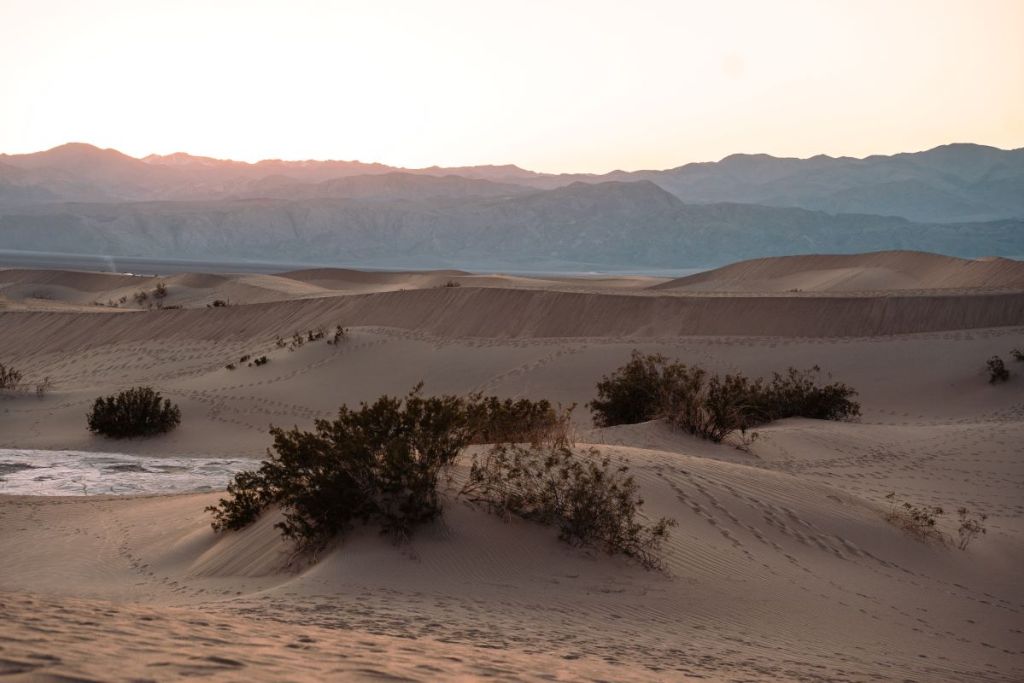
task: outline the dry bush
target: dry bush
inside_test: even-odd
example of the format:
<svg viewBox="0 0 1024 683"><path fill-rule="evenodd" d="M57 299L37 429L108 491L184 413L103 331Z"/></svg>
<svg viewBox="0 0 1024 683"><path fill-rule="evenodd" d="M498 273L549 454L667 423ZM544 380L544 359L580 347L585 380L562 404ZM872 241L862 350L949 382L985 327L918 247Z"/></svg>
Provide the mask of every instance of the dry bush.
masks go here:
<svg viewBox="0 0 1024 683"><path fill-rule="evenodd" d="M480 394L472 394L464 402L472 444L514 443L519 442L536 444L546 440L572 440L571 414L575 406L564 409L553 406L548 400L512 399L500 399L494 396L485 397Z"/></svg>
<svg viewBox="0 0 1024 683"><path fill-rule="evenodd" d="M5 390L14 391L19 388L23 377L22 373L11 366L6 366L0 362L0 390Z"/></svg>
<svg viewBox="0 0 1024 683"><path fill-rule="evenodd" d="M285 536L295 541L301 549L316 550L357 523L378 523L382 531L398 537L408 537L417 526L435 519L443 509L438 484L442 471L450 465L470 440L461 399L451 396L422 398L418 387L402 400L386 396L353 410L343 406L334 421L317 420L313 432L272 428L273 450L258 470L237 474L228 489L228 497L208 509L214 516L214 530L239 529L253 521L270 504L281 506L285 520L277 525Z"/></svg>
<svg viewBox="0 0 1024 683"><path fill-rule="evenodd" d="M937 527L938 518L944 514L943 508L936 506L915 505L908 502L898 503L895 492L890 492L885 498L890 501L890 509L886 517L889 522L907 531L922 540L932 538L945 542L947 536Z"/></svg>
<svg viewBox="0 0 1024 683"><path fill-rule="evenodd" d="M212 526L216 531L239 530L256 520L268 506L280 506L285 519L276 526L302 550L315 551L356 525L371 523L396 538L407 538L417 527L442 515L444 498L439 488L446 472L476 435L537 433L536 415L555 416L556 425L548 425L548 439L529 446L495 445L484 461L474 459L469 481L460 494L492 511L513 514L556 526L563 541L633 556L647 567L661 566L657 554L673 522L664 519L647 526L640 521L641 500L634 479L608 460L574 454L561 415L546 402L502 401L477 395L466 399L455 396L421 397L419 384L403 400L386 396L353 410L343 406L335 420L316 420L314 431L270 429L275 443L258 470L239 472L228 486L226 497L207 509L213 514ZM519 428L509 424L514 418L526 421Z"/></svg>
<svg viewBox="0 0 1024 683"><path fill-rule="evenodd" d="M1024 352L1019 348L1013 348L1010 353L1014 360L1018 362L1024 362Z"/></svg>
<svg viewBox="0 0 1024 683"><path fill-rule="evenodd" d="M952 543L951 535L944 532L938 526L939 519L944 515L943 507L914 505L908 502L899 502L895 492L891 492L885 496L891 505L886 517L888 521L909 532L921 540L934 539L946 544ZM985 524L988 517L985 513L973 513L965 507L959 507L958 512L958 522L956 546L961 550L965 550L976 537L988 533Z"/></svg>
<svg viewBox="0 0 1024 683"><path fill-rule="evenodd" d="M1006 382L1009 378L1009 371L1006 369L1004 361L998 356L992 356L986 363L987 370L989 375L989 383L994 384L1000 382Z"/></svg>
<svg viewBox="0 0 1024 683"><path fill-rule="evenodd" d="M341 340L347 336L347 330L341 325L336 325L334 330L331 336L326 342L331 345L335 345L339 344Z"/></svg>
<svg viewBox="0 0 1024 683"><path fill-rule="evenodd" d="M641 521L642 500L636 483L626 467L614 465L608 457L601 458L594 448L579 455L566 444L543 443L526 446L500 443L473 461L468 480L459 495L493 513L508 516L512 515L556 527L561 540L576 546L593 547L611 554L624 554L637 560L646 568L662 568L660 551L675 521L663 518L649 525Z"/></svg>
<svg viewBox="0 0 1024 683"><path fill-rule="evenodd" d="M35 384L35 391L37 398L42 399L54 387L54 383L48 375L43 379Z"/></svg>
<svg viewBox="0 0 1024 683"><path fill-rule="evenodd" d="M737 430L745 434L747 429L779 419L796 416L834 420L851 418L860 414L860 405L851 398L857 394L850 386L836 382L822 384L819 380L820 369L816 366L804 372L791 367L784 373L774 373L769 380L748 378L740 374L713 375L701 368L671 361L659 354L644 354L634 351L629 362L598 383L598 398L589 404L598 427L635 423L665 417L671 424L692 434L718 443Z"/></svg>
<svg viewBox="0 0 1024 683"><path fill-rule="evenodd" d="M958 541L957 545L960 550L965 550L971 542L976 536L986 534L987 530L984 524L987 519L987 515L983 513L977 514L972 513L965 507L958 508L958 519L959 523L958 532Z"/></svg>
<svg viewBox="0 0 1024 683"><path fill-rule="evenodd" d="M179 424L181 415L178 407L149 387L135 387L113 396L97 398L87 417L89 431L113 438L121 438L141 436L150 436L170 431Z"/></svg>

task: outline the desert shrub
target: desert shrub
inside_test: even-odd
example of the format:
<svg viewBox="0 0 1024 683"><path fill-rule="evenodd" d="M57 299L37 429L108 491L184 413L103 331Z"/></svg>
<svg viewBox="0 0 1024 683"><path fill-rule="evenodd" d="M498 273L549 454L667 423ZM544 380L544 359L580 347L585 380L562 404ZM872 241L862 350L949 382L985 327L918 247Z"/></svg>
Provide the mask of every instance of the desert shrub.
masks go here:
<svg viewBox="0 0 1024 683"><path fill-rule="evenodd" d="M54 383L48 375L43 379L35 384L35 391L37 398L42 399L51 390L54 385Z"/></svg>
<svg viewBox="0 0 1024 683"><path fill-rule="evenodd" d="M989 383L1006 382L1009 378L1009 371L1007 370L1003 361L999 356L993 356L988 360L986 364L989 377Z"/></svg>
<svg viewBox="0 0 1024 683"><path fill-rule="evenodd" d="M0 362L0 389L5 390L17 390L21 383L23 376L21 372L10 366L6 366Z"/></svg>
<svg viewBox="0 0 1024 683"><path fill-rule="evenodd" d="M328 344L336 345L347 335L347 331L344 327L340 325L336 325L334 330L331 336L327 341Z"/></svg>
<svg viewBox="0 0 1024 683"><path fill-rule="evenodd" d="M168 290L164 282L158 282L153 291L153 298L159 302L166 298L168 294Z"/></svg>
<svg viewBox="0 0 1024 683"><path fill-rule="evenodd" d="M378 523L382 531L400 537L408 536L417 526L435 519L442 511L442 500L438 488L439 478L470 440L461 399L451 396L422 398L417 387L403 399L386 396L353 410L343 406L334 421L316 420L314 432L272 428L273 450L258 470L238 474L229 488L227 497L211 508L214 530L242 528L270 504L280 505L285 519L277 525L284 535L306 550L319 548L330 539L349 530L356 523Z"/></svg>
<svg viewBox="0 0 1024 683"><path fill-rule="evenodd" d="M128 300L128 299L127 295L123 295L118 299L118 303L121 304L125 304Z"/></svg>
<svg viewBox="0 0 1024 683"><path fill-rule="evenodd" d="M239 359L239 364L245 363L251 359L251 354L243 354Z"/></svg>
<svg viewBox="0 0 1024 683"><path fill-rule="evenodd" d="M1015 348L1010 351L1012 359L1018 362L1024 362L1024 352L1019 348Z"/></svg>
<svg viewBox="0 0 1024 683"><path fill-rule="evenodd" d="M958 508L958 519L959 523L958 532L958 549L965 550L973 539L979 535L983 535L987 533L984 523L987 519L987 515L983 513L979 514L972 513L965 507Z"/></svg>
<svg viewBox="0 0 1024 683"><path fill-rule="evenodd" d="M556 409L548 400L512 399L500 399L495 396L485 397L479 394L473 394L464 402L471 443L488 443L515 442L536 443L554 438L559 434L568 434L573 406L565 410Z"/></svg>
<svg viewBox="0 0 1024 683"><path fill-rule="evenodd" d="M234 363L230 363L225 366L225 368L228 370L234 370L236 369L236 365Z"/></svg>
<svg viewBox="0 0 1024 683"><path fill-rule="evenodd" d="M443 288L456 288L461 286L461 283L451 279L449 279L444 283Z"/></svg>
<svg viewBox="0 0 1024 683"><path fill-rule="evenodd" d="M287 342L279 336L278 335L275 339L275 346L278 348L284 348L287 346Z"/></svg>
<svg viewBox="0 0 1024 683"><path fill-rule="evenodd" d="M899 503L896 496L895 492L890 492L885 498L890 501L890 509L886 517L888 521L900 527L921 539L934 538L945 542L945 536L937 526L938 518L944 514L943 508L938 506L915 505L908 502Z"/></svg>
<svg viewBox="0 0 1024 683"><path fill-rule="evenodd" d="M207 307L213 308L220 307L226 307L230 305L227 300L217 299L207 304Z"/></svg>
<svg viewBox="0 0 1024 683"><path fill-rule="evenodd" d="M890 508L886 516L887 520L923 540L932 538L947 544L952 539L938 527L938 522L944 513L943 507L935 506L915 505L908 502L899 502L895 492L891 492L885 496L890 503ZM983 513L977 514L970 511L965 507L959 507L958 512L957 547L964 551L976 537L988 533L985 524L988 516Z"/></svg>
<svg viewBox="0 0 1024 683"><path fill-rule="evenodd" d="M541 444L530 446L499 444L480 457L474 458L468 480L460 494L472 503L482 505L492 513L515 516L557 527L561 540L577 546L595 547L611 554L620 553L634 558L647 568L662 567L659 552L674 521L663 518L650 525L641 522L642 501L636 483L626 467L613 465L608 457L600 458L595 449L579 456L566 444Z"/></svg>
<svg viewBox="0 0 1024 683"><path fill-rule="evenodd" d="M326 336L326 330L323 326L319 326L314 330L309 330L307 333L307 342L313 342L322 339Z"/></svg>
<svg viewBox="0 0 1024 683"><path fill-rule="evenodd" d="M180 423L180 409L149 387L135 387L113 396L97 398L87 417L89 430L109 437L118 438L154 435L170 431Z"/></svg>
<svg viewBox="0 0 1024 683"><path fill-rule="evenodd" d="M666 358L659 354L644 355L635 349L628 363L602 379L598 384L598 398L588 404L593 413L596 426L605 427L623 424L632 424L657 418L661 415L666 391L675 381L674 374L679 364L670 364Z"/></svg>
<svg viewBox="0 0 1024 683"><path fill-rule="evenodd" d="M774 373L769 380L748 378L740 374L712 375L701 368L670 361L660 354L644 355L634 351L629 362L598 383L598 398L589 404L597 427L640 422L657 418L665 418L676 427L702 438L720 442L737 429L745 435L747 429L779 419L798 416L819 419L840 420L860 415L860 405L852 398L857 392L843 383L820 384L818 377L821 370L816 366L804 372L790 367L784 374Z"/></svg>
<svg viewBox="0 0 1024 683"><path fill-rule="evenodd" d="M140 306L145 304L149 299L149 295L145 290L140 290L133 295L134 301Z"/></svg>
<svg viewBox="0 0 1024 683"><path fill-rule="evenodd" d="M253 359L250 365L254 365L258 367L269 363L269 358L265 355Z"/></svg>

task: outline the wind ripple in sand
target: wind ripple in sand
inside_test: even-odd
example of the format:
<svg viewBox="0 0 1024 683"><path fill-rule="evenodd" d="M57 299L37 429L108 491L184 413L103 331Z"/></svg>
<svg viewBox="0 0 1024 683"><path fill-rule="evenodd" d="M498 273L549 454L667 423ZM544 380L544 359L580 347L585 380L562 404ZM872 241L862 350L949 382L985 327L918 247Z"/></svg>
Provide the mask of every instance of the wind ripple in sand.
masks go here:
<svg viewBox="0 0 1024 683"><path fill-rule="evenodd" d="M223 489L234 474L253 467L252 460L213 458L143 457L126 454L16 449L0 449L0 493L15 495L88 495L111 494L117 495L198 492Z"/></svg>

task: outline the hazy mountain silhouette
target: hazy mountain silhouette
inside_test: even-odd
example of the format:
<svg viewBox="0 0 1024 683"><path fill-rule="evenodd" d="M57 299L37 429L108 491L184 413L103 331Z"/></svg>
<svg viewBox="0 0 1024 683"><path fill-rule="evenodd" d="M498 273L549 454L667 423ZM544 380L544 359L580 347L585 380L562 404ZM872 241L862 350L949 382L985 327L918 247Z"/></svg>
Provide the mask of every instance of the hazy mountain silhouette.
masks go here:
<svg viewBox="0 0 1024 683"><path fill-rule="evenodd" d="M38 203L0 211L0 247L7 249L202 259L249 259L376 266L460 266L514 269L637 268L708 266L759 256L827 252L855 252L889 249L916 249L966 256L1024 254L1024 221L1012 220L967 224L918 224L896 217L826 213L799 209L728 203L686 204L651 181L578 183L550 190L533 190L459 177L425 178L404 174L352 177L315 185L317 193L299 198L256 198L189 201ZM274 191L286 196L296 188L284 183Z"/></svg>
<svg viewBox="0 0 1024 683"><path fill-rule="evenodd" d="M186 200L250 197L291 184L295 196L316 196L319 190L298 188L299 183L318 183L347 177L401 173L425 176L453 176L549 190L576 182L594 183L612 180L650 180L684 201L694 203L742 203L804 208L835 213L863 213L897 216L924 222L953 222L1024 218L1024 149L1004 150L973 144L950 144L924 152L856 158L818 156L808 159L777 158L767 155L734 154L718 162L695 163L661 171L613 172L605 175L536 173L510 165L448 168L398 169L380 164L355 161L293 161L271 160L249 163L180 154L134 159L114 150L104 150L85 144L73 143L35 154L0 155L0 202Z"/></svg>

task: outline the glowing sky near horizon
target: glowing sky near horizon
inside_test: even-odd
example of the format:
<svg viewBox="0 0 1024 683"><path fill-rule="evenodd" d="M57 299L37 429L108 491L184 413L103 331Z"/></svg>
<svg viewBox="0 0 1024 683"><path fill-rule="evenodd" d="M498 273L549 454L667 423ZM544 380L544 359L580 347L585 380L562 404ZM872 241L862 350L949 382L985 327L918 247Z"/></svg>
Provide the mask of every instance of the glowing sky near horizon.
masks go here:
<svg viewBox="0 0 1024 683"><path fill-rule="evenodd" d="M603 172L614 169L664 168L745 151L804 157L820 153L858 156L924 149L950 142L974 142L1006 148L1024 147L1024 0L895 0L663 1L535 0L283 1L0 0L0 152L32 152L74 140L118 149L134 156L181 151L223 158L354 159L406 166L512 163L535 170Z"/></svg>

